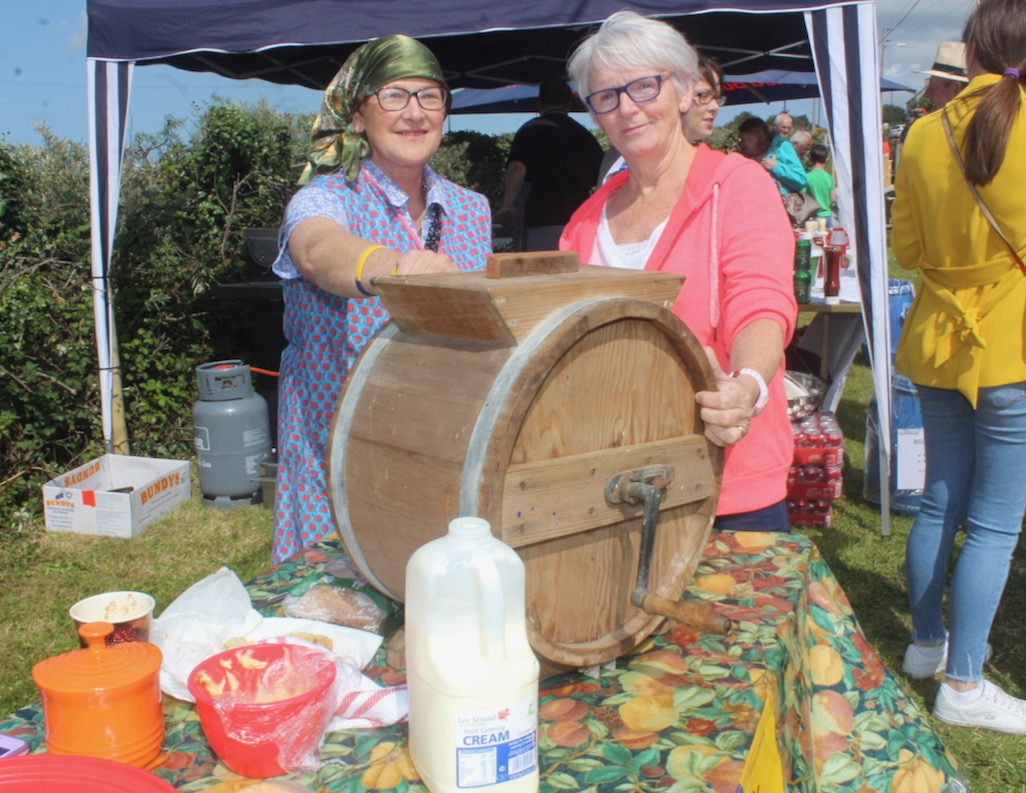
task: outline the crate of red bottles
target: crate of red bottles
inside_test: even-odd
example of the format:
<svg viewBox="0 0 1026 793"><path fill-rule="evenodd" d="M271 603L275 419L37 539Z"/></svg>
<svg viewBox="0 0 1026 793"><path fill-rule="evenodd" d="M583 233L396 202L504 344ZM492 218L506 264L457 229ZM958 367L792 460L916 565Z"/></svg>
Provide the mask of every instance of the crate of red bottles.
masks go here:
<svg viewBox="0 0 1026 793"><path fill-rule="evenodd" d="M790 525L795 526L801 525L819 527L831 527L833 519L832 500L793 500L789 499L787 503Z"/></svg>
<svg viewBox="0 0 1026 793"><path fill-rule="evenodd" d="M843 436L836 418L831 413L817 412L792 423L792 430L794 441L794 456L788 476L787 505L791 525L831 527L833 518L832 502L841 497L843 485Z"/></svg>
<svg viewBox="0 0 1026 793"><path fill-rule="evenodd" d="M841 467L843 460L843 436L839 425L833 414L819 411L791 424L794 441L794 450L793 465L800 467L812 466L833 467Z"/></svg>
<svg viewBox="0 0 1026 793"><path fill-rule="evenodd" d="M809 501L832 500L840 498L842 494L842 469L838 466L791 466L788 476L787 499L794 501Z"/></svg>

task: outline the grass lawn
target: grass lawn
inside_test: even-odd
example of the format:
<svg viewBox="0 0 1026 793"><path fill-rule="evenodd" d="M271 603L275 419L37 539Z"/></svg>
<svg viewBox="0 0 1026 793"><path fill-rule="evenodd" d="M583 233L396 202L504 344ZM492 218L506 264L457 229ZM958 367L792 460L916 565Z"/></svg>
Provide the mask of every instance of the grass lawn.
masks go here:
<svg viewBox="0 0 1026 793"><path fill-rule="evenodd" d="M0 668L0 709L6 715L39 697L31 677L31 667L42 659L78 648L78 640L67 609L80 598L107 591L127 589L147 592L157 600L156 615L191 584L225 565L234 570L244 582L269 567L271 550L271 511L259 506L222 510L202 506L195 481L192 501L150 526L137 538L127 539L41 532L36 524L8 530L0 547L0 647L4 656Z"/></svg>
<svg viewBox="0 0 1026 793"><path fill-rule="evenodd" d="M872 391L869 369L863 362L857 362L849 377L837 414L845 436L845 449L852 466L845 470L844 497L835 504L835 523L831 529L800 529L818 545L846 592L862 628L887 665L929 712L940 681L908 679L899 669L909 635L910 623L903 567L906 540L913 518L891 515L891 537L881 537L879 508L862 500L866 410ZM951 727L937 723L937 730L968 777L973 793L1023 793L1026 789L1026 738L979 730ZM1026 698L1026 665L1021 654L1026 643L1026 623L1021 616L1026 605L1026 550L1021 543L1015 555L1006 589L990 637L995 653L984 673L1013 696Z"/></svg>
<svg viewBox="0 0 1026 793"><path fill-rule="evenodd" d="M39 697L31 679L31 667L39 660L77 647L67 608L80 597L114 589L139 589L156 597L158 613L190 584L226 565L245 580L268 568L271 544L270 510L257 506L224 511L203 507L196 498L132 540L43 533L35 523L7 529L0 547L0 647L5 661L0 665L0 710L7 714ZM846 469L845 495L836 505L835 526L824 530L802 529L817 543L847 593L863 629L890 669L898 672L908 636L909 622L903 571L904 543L912 519L893 516L891 537L881 537L879 508L862 500L866 408L872 389L868 368L858 361L851 372L838 413L851 466ZM941 726L939 732L968 776L974 793L1004 793L1026 790L1026 738ZM994 653L987 675L1014 696L1026 697L1026 665L1021 654L1026 643L1023 615L1026 598L1026 564L1020 548L991 637ZM929 710L938 684L935 680L905 681L905 685Z"/></svg>

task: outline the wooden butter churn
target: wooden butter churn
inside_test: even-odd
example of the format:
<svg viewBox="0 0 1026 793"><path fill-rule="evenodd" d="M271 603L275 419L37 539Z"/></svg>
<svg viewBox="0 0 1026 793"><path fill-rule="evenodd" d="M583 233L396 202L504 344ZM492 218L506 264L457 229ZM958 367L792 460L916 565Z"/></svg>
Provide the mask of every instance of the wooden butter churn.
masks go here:
<svg viewBox="0 0 1026 793"><path fill-rule="evenodd" d="M709 630L723 630L730 624L714 613L678 602L701 557L716 510L723 452L705 440L694 393L714 387L709 365L698 341L670 309L683 283L679 275L577 265L576 253L495 254L486 272L383 278L374 282L393 320L371 340L354 367L339 400L330 437L328 467L332 506L344 546L364 576L384 593L402 601L406 563L415 549L443 534L454 516L478 516L490 521L494 533L522 556L527 572L527 607L531 645L548 671L604 663L634 648L670 616Z"/></svg>

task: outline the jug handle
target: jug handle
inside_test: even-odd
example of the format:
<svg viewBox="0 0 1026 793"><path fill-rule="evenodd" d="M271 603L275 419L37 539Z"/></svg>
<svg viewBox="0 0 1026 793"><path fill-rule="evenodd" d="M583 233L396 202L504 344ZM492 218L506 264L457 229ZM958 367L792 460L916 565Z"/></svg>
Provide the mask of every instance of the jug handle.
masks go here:
<svg viewBox="0 0 1026 793"><path fill-rule="evenodd" d="M494 661L504 660L507 656L505 642L505 595L495 561L487 557L480 557L474 561L481 606L479 610L479 632L484 643L483 656Z"/></svg>

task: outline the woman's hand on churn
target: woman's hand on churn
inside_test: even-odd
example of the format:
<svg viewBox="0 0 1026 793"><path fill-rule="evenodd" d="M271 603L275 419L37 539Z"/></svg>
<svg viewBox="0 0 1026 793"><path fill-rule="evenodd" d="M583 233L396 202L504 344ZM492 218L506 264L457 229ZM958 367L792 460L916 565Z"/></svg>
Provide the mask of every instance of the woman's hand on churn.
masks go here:
<svg viewBox="0 0 1026 793"><path fill-rule="evenodd" d="M455 272L459 269L448 255L435 252L429 250L416 249L397 254L395 275L408 275L428 273Z"/></svg>
<svg viewBox="0 0 1026 793"><path fill-rule="evenodd" d="M736 378L722 369L713 350L709 346L704 348L712 370L716 385L716 391L701 391L696 393L696 401L700 408L700 416L705 425L705 435L709 441L721 447L726 447L737 443L744 438L748 431L753 415L753 407L758 397L757 393L753 395L746 378Z"/></svg>

